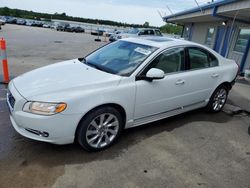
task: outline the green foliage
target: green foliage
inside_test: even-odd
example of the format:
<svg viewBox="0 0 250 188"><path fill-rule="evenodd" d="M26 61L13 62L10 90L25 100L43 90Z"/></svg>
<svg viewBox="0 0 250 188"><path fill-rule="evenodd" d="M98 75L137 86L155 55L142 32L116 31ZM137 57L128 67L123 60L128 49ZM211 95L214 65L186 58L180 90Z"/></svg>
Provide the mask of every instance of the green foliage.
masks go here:
<svg viewBox="0 0 250 188"><path fill-rule="evenodd" d="M107 25L123 27L150 27L148 21L147 23L146 21L144 25L123 23L122 22L118 22L107 20L101 20L86 18L74 17L66 15L66 13L61 13L61 14L56 12L55 14L41 13L30 11L23 10L17 9L11 9L7 7L4 7L0 8L0 15L7 16L11 16L29 19L33 19L38 20L42 19L51 20L51 18L54 19L63 20L74 21L79 22L96 24L98 23L102 25ZM146 23L147 26L145 26Z"/></svg>
<svg viewBox="0 0 250 188"><path fill-rule="evenodd" d="M169 24L165 24L164 26L160 27L161 32L164 33L172 34L181 35L182 33L182 26L171 24L167 23Z"/></svg>
<svg viewBox="0 0 250 188"><path fill-rule="evenodd" d="M146 27L150 27L150 26L149 22L146 21L143 25L143 27L148 28Z"/></svg>

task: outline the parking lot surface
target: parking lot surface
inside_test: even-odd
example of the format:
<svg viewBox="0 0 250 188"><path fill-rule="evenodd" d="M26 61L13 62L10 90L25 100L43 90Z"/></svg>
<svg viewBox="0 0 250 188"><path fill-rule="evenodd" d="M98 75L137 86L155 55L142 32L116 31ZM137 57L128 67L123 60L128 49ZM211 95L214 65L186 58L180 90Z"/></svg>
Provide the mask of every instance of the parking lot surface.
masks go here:
<svg viewBox="0 0 250 188"><path fill-rule="evenodd" d="M6 87L0 84L0 188L21 187L77 187L113 187L117 188L122 187L164 187L199 187L250 188L250 136L246 133L250 122L249 114L243 112L234 115L223 112L216 114L210 114L201 109L190 112L160 121L124 131L119 141L113 146L105 151L94 153L89 153L80 148L78 144L60 146L34 141L23 137L16 133L11 125L8 114L8 110L5 100ZM88 34L82 34L59 32L48 29L9 25L5 25L0 33L0 37L7 39L8 56L11 77L15 77L27 71L56 62L83 56L106 43L102 42L98 43L94 42L95 37ZM246 105L250 100L240 92L241 85L237 83L229 101L233 103L240 101ZM244 93L250 90L244 86Z"/></svg>

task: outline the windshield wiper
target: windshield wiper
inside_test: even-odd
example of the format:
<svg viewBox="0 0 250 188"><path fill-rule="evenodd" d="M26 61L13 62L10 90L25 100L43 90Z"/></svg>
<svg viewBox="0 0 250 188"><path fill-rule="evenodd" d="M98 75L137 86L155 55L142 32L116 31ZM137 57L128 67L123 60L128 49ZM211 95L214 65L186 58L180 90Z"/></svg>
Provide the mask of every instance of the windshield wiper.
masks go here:
<svg viewBox="0 0 250 188"><path fill-rule="evenodd" d="M113 70L104 66L97 64L90 63L85 61L84 63L87 65L88 65L102 71L113 74L115 74L117 73Z"/></svg>
<svg viewBox="0 0 250 188"><path fill-rule="evenodd" d="M104 66L96 64L91 63L86 61L85 57L81 57L83 58L78 58L79 61L87 65L95 68L99 70L107 72L112 74L116 74L117 73L113 70Z"/></svg>

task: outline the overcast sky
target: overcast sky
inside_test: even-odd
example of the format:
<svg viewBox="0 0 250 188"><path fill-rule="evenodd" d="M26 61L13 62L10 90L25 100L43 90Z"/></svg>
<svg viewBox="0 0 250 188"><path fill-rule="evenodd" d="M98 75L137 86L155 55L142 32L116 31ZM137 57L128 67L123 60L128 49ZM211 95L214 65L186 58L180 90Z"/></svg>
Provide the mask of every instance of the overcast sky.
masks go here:
<svg viewBox="0 0 250 188"><path fill-rule="evenodd" d="M170 14L166 7L167 5L174 13L176 12L195 7L197 6L194 0L0 0L0 7L6 6L10 8L17 8L27 10L31 10L40 12L53 13L57 12L60 13L65 12L67 15L87 18L102 19L125 22L130 23L135 23L142 24L147 21L154 26L160 26L164 24L159 15L156 11L160 11L162 15L166 15ZM196 0L201 4L207 3L210 0Z"/></svg>

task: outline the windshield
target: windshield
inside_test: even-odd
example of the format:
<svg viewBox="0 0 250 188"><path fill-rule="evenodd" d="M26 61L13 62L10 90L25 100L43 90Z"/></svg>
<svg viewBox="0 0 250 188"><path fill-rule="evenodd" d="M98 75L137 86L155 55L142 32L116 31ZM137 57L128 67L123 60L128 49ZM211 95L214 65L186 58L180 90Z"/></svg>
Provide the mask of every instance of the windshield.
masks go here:
<svg viewBox="0 0 250 188"><path fill-rule="evenodd" d="M149 56L158 48L150 46L119 40L121 41L118 41L105 46L94 52L85 58L84 63L85 63L100 70L105 71L110 73L124 76L128 76Z"/></svg>
<svg viewBox="0 0 250 188"><path fill-rule="evenodd" d="M130 29L128 32L128 34L136 34L140 31L139 30L134 28L135 29Z"/></svg>

